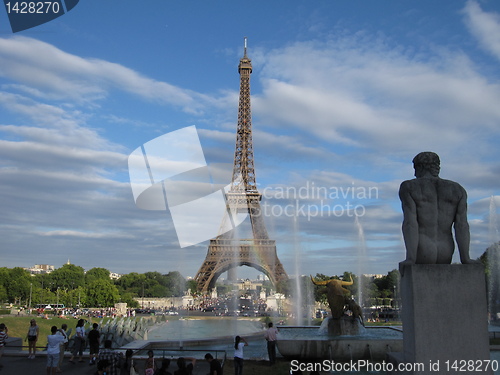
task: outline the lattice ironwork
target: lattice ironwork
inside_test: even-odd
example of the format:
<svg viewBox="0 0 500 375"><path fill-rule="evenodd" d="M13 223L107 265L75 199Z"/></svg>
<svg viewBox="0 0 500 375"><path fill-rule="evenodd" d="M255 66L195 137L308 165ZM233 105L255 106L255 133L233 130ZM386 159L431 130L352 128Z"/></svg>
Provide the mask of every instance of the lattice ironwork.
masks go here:
<svg viewBox="0 0 500 375"><path fill-rule="evenodd" d="M269 239L260 206L261 195L258 191L257 187L254 163L251 116L250 85L250 76L252 72L251 60L247 55L247 41L245 37L244 56L240 61L238 69L240 76L240 90L238 112L238 120L233 172L231 187L226 194L227 212L246 212L250 218L253 238L240 239L234 230L220 235L211 240L206 257L195 278L199 290L206 293L214 286L217 279L222 273L236 267L244 265L252 267L266 274L275 286L288 278L286 273L277 256L275 241ZM226 227L226 221L231 219L226 215L220 228Z"/></svg>

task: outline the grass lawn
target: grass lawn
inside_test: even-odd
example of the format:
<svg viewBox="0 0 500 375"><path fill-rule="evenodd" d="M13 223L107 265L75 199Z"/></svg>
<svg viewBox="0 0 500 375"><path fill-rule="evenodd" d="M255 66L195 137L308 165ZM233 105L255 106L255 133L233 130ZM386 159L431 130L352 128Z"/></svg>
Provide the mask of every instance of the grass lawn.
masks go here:
<svg viewBox="0 0 500 375"><path fill-rule="evenodd" d="M72 328L72 334L74 334L78 319L71 318L67 319L55 317L50 317L46 319L35 317L36 322L39 327L39 338L36 346L44 347L47 343L47 336L51 334L50 329L54 325L60 328L63 323L68 324L68 330ZM6 315L0 317L0 323L4 323L8 329L8 335L11 337L19 337L23 339L23 343L26 347L25 350L27 350L27 341L24 341L26 337L32 316L10 316ZM101 319L93 318L95 319L87 318L91 322L100 322Z"/></svg>

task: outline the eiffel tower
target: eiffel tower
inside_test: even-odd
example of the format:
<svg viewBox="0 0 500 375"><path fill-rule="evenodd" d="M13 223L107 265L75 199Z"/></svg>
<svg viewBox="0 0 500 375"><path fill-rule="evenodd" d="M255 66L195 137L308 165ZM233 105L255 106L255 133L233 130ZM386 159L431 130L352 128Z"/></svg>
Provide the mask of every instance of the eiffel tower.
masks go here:
<svg viewBox="0 0 500 375"><path fill-rule="evenodd" d="M206 293L213 288L217 279L222 273L243 265L252 267L266 274L275 287L281 282L289 279L277 255L275 240L269 239L260 206L261 195L257 189L254 163L251 118L250 87L250 75L252 71L251 59L247 58L247 41L245 37L244 56L240 61L238 69L240 76L240 89L235 153L232 180L229 190L226 194L226 214L222 221L221 230L227 226L232 219L231 213L245 214L249 216L253 238L239 238L239 232L237 227L210 240L209 246L206 257L195 278L201 292Z"/></svg>

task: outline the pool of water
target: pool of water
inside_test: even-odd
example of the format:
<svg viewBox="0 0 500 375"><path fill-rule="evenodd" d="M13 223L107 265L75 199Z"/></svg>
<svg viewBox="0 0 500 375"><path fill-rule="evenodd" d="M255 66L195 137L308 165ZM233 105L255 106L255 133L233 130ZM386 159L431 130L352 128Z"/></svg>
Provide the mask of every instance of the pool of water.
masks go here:
<svg viewBox="0 0 500 375"><path fill-rule="evenodd" d="M296 327L292 326L281 327L283 328L278 327L279 331L279 340L295 340L299 339L304 340L332 340L333 337L336 340L353 340L360 339L358 340L395 339L402 339L403 335L401 330L393 327L366 327L362 334L353 336L346 335L344 336L330 336L326 333L321 331L318 327L306 327L300 326Z"/></svg>
<svg viewBox="0 0 500 375"><path fill-rule="evenodd" d="M237 335L244 336L262 333L265 326L261 322L254 320L216 318L212 319L199 319L193 318L187 319L171 320L153 327L149 330L147 336L149 340L176 341L203 339L215 339L223 337L233 337Z"/></svg>

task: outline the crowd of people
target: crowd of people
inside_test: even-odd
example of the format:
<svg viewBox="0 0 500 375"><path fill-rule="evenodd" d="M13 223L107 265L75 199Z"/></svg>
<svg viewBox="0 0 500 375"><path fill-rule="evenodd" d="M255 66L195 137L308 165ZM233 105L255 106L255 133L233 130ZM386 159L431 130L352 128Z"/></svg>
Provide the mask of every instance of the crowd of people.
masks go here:
<svg viewBox="0 0 500 375"><path fill-rule="evenodd" d="M44 307L33 309L31 310L27 308L20 308L18 315L22 315L26 313L36 312L37 316L43 319L47 319L51 316L56 316L62 318L70 318L79 319L83 317L88 318L94 318L115 317L120 316L116 308L109 307L109 308L92 309L70 308L58 308L48 309ZM126 316L135 316L135 309L127 309Z"/></svg>
<svg viewBox="0 0 500 375"><path fill-rule="evenodd" d="M130 349L127 350L124 359L122 354L110 348L105 347L111 344L106 341L104 350L99 354L98 358L96 375L137 375L141 374L137 365L137 361L133 360L133 351ZM144 370L144 375L172 375L172 372L169 372L171 361L168 357L161 360L161 366L158 367L157 362L154 357L154 351L148 350L148 357L145 361ZM196 362L196 358L188 357L180 357L176 360L177 370L173 371L173 375L192 375ZM210 353L206 353L205 359L209 364L209 375L223 375L223 371L221 362L213 357Z"/></svg>
<svg viewBox="0 0 500 375"><path fill-rule="evenodd" d="M96 365L96 374L117 375L172 375L169 371L171 359L163 358L159 367L151 349L147 353L148 357L144 360L144 366L138 366L138 361L133 359L133 350L127 349L124 357L122 352L112 349L112 340L105 340L101 349L101 337L98 324L94 323L91 330L87 333L84 327L85 319L79 319L76 326L71 354L69 363L76 364L76 357L79 362L85 362L83 358L83 352L88 342L89 352L89 366ZM64 354L68 347L69 338L67 324L62 324L60 328L51 326L51 334L47 336L46 354L47 358L47 375L51 375L62 372L61 367L64 358ZM234 367L235 375L243 375L244 348L249 342L241 336L236 336L234 343ZM28 359L35 359L40 331L35 319L31 319L25 339L28 343ZM270 366L276 362L276 342L279 331L270 322L264 336L267 343L267 348ZM197 359L188 357L179 357L176 362L177 368L172 374L176 375L191 375ZM210 368L209 375L223 375L223 368L221 362L213 357L209 352L204 357ZM2 366L1 360L6 340L8 336L8 329L4 323L0 323L0 370ZM139 372L139 367L144 368L143 372Z"/></svg>

